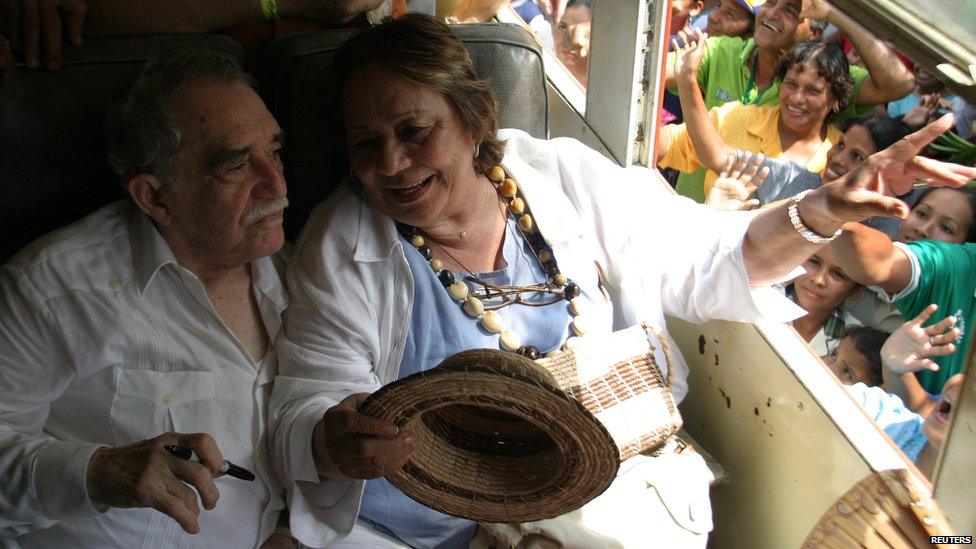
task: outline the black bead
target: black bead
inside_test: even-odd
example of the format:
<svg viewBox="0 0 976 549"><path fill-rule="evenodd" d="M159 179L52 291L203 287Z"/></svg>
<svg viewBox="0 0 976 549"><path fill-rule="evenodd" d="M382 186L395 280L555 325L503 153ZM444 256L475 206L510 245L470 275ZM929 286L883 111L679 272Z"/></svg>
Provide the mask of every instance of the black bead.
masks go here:
<svg viewBox="0 0 976 549"><path fill-rule="evenodd" d="M569 281L565 286L563 290L564 292L564 297L567 301L571 300L580 295L581 291L579 286L574 282Z"/></svg>
<svg viewBox="0 0 976 549"><path fill-rule="evenodd" d="M532 360L538 359L541 355L537 348L533 346L521 346L516 352L516 353Z"/></svg>
<svg viewBox="0 0 976 549"><path fill-rule="evenodd" d="M438 272L438 278L442 285L446 288L450 286L455 283L455 277L453 273L445 269Z"/></svg>
<svg viewBox="0 0 976 549"><path fill-rule="evenodd" d="M433 256L431 248L428 246L424 245L417 248L419 251L426 260L431 260Z"/></svg>

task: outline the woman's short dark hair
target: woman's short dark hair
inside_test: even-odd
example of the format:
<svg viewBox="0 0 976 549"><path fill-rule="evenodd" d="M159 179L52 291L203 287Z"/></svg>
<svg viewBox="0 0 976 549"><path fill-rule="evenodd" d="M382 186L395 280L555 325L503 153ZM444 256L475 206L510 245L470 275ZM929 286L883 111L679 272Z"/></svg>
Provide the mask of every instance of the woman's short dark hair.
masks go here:
<svg viewBox="0 0 976 549"><path fill-rule="evenodd" d="M873 115L871 116L858 119L848 122L843 129L845 131L851 127L856 126L862 126L868 131L875 145L876 151L884 150L898 141L909 133L910 129L902 121L882 115Z"/></svg>
<svg viewBox="0 0 976 549"><path fill-rule="evenodd" d="M965 198L970 209L972 221L965 235L965 242L976 242L976 192L972 188L966 187L953 188L951 187L930 187L925 189L919 194L918 199L915 203L915 208L924 200L927 195L936 190L943 189L958 192Z"/></svg>
<svg viewBox="0 0 976 549"><path fill-rule="evenodd" d="M462 127L473 135L481 147L474 161L476 171L483 173L502 160L505 144L496 138L499 110L497 100L488 82L477 77L473 63L465 48L446 25L429 16L411 13L362 32L349 39L338 52L332 66L335 77L335 96L341 103L342 91L349 78L357 71L371 64L380 64L393 74L418 86L438 91L452 104L460 119Z"/></svg>
<svg viewBox="0 0 976 549"><path fill-rule="evenodd" d="M778 61L776 76L779 80L784 79L790 68L801 67L807 63L812 63L821 77L828 81L832 94L838 105L837 112L842 111L849 105L854 84L850 71L849 63L842 49L834 44L821 41L810 41L796 44ZM831 119L836 113L832 113L827 119Z"/></svg>
<svg viewBox="0 0 976 549"><path fill-rule="evenodd" d="M867 385L874 386L881 385L883 381L881 349L890 334L873 328L862 326L846 328L841 339L850 337L856 350L867 359L869 366L869 379Z"/></svg>

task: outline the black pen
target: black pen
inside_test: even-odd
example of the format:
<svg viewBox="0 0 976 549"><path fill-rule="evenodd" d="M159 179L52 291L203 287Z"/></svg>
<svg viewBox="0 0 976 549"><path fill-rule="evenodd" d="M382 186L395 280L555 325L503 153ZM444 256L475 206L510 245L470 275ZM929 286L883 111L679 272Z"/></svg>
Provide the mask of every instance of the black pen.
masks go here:
<svg viewBox="0 0 976 549"><path fill-rule="evenodd" d="M256 478L253 473L244 468L224 460L221 467L221 472L239 479L247 481L252 481ZM181 459L201 463L200 458L192 449L174 445L165 445L164 449L172 455Z"/></svg>

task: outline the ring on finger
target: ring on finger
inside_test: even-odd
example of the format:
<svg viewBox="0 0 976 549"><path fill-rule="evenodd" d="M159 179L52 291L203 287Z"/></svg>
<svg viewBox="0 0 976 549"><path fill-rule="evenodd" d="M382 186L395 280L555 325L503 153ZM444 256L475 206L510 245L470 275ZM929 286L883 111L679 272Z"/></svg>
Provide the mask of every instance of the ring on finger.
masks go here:
<svg viewBox="0 0 976 549"><path fill-rule="evenodd" d="M926 177L918 177L913 180L912 185L914 189L922 188L931 185L931 179Z"/></svg>

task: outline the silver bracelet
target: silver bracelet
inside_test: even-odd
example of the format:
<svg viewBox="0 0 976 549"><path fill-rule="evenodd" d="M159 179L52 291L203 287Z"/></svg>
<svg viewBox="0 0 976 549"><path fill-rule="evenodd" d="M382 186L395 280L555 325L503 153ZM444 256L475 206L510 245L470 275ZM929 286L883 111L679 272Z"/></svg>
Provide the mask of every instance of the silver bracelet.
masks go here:
<svg viewBox="0 0 976 549"><path fill-rule="evenodd" d="M788 214L791 224L800 236L809 242L816 244L823 245L830 243L842 234L842 229L838 229L832 236L825 237L811 230L802 220L798 211L798 205L803 198L814 189L807 189L788 199Z"/></svg>

